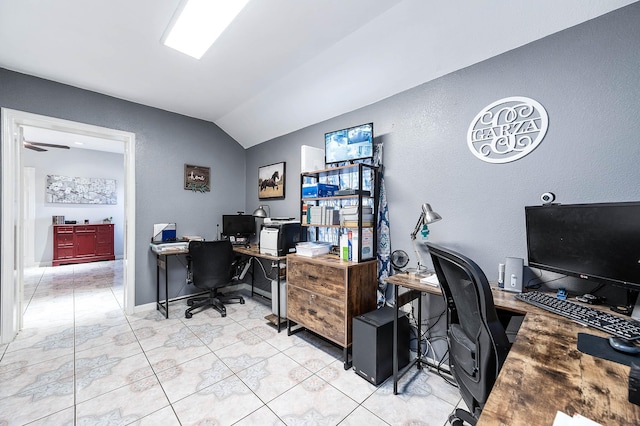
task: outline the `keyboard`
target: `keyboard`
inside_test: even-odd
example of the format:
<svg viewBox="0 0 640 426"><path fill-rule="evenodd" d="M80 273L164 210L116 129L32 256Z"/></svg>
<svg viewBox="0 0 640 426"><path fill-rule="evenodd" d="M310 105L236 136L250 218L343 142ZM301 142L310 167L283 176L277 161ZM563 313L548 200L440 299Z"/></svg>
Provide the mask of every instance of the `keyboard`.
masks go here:
<svg viewBox="0 0 640 426"><path fill-rule="evenodd" d="M545 310L568 318L580 324L592 327L622 338L629 340L635 340L640 339L640 322L624 318L583 305L569 301L559 299L551 295L536 291L517 294L516 298L530 304Z"/></svg>

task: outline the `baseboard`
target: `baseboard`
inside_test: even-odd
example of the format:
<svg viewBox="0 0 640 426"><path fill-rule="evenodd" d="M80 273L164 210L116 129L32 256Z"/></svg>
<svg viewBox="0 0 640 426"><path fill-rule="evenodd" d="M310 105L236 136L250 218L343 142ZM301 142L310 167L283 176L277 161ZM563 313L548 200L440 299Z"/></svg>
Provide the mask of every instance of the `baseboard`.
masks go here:
<svg viewBox="0 0 640 426"><path fill-rule="evenodd" d="M223 294L231 292L244 292L250 294L251 290L251 284L245 283L240 283L225 287L219 291ZM156 310L156 302L152 302L146 304L134 306L134 314L137 313L146 312ZM186 298L198 296L198 293L192 293L194 294L184 295L169 299L169 304ZM258 294L265 297L270 298L270 293L258 288L254 288L254 293Z"/></svg>

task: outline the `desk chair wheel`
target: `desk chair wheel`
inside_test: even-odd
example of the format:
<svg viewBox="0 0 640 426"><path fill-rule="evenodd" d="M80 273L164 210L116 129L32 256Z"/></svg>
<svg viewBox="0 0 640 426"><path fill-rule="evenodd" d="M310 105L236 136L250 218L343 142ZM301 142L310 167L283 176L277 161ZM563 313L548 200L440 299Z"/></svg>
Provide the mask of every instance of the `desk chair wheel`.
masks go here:
<svg viewBox="0 0 640 426"><path fill-rule="evenodd" d="M239 303L241 304L245 304L245 300L242 298L241 298Z"/></svg>
<svg viewBox="0 0 640 426"><path fill-rule="evenodd" d="M460 408L458 408L452 413L451 413L448 419L450 426L462 426L466 424L472 425L476 425L477 421L477 418L467 411Z"/></svg>
<svg viewBox="0 0 640 426"><path fill-rule="evenodd" d="M185 312L185 318L189 319L192 318L193 314L190 312Z"/></svg>

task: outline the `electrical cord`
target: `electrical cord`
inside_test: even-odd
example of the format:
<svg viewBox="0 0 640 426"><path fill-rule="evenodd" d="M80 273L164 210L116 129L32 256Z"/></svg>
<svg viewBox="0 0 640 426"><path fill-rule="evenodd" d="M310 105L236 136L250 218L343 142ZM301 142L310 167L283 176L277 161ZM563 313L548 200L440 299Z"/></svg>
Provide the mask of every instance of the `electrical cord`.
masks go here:
<svg viewBox="0 0 640 426"><path fill-rule="evenodd" d="M538 283L534 284L530 284L532 280L533 281L537 279L541 279L542 277L542 270L539 268L535 268L538 269L540 273L540 277L534 277L530 279L525 287L525 288L530 289L538 289L544 285L553 282L566 278L567 278L567 274L560 277L550 280L546 281L542 281Z"/></svg>
<svg viewBox="0 0 640 426"><path fill-rule="evenodd" d="M277 277L275 278L268 276L265 268L261 261L257 258L255 257L251 257L250 259L251 261L255 261L259 265L263 272L264 278L269 281L271 281L277 279ZM273 266L271 267L272 271L275 267ZM278 267L280 266L278 265L275 266Z"/></svg>

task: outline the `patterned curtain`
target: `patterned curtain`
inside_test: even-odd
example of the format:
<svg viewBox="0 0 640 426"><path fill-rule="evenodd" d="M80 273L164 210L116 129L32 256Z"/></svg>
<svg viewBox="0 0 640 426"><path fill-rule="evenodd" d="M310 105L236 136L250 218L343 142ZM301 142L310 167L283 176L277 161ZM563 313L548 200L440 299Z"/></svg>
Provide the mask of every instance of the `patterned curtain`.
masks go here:
<svg viewBox="0 0 640 426"><path fill-rule="evenodd" d="M392 298L392 292L387 293L387 285L386 280L391 274L392 268L390 260L391 250L390 243L389 214L386 196L386 190L384 182L383 167L380 165L380 177L379 182L380 188L379 192L377 229L378 241L377 259L378 263L378 307L384 305L387 300Z"/></svg>

